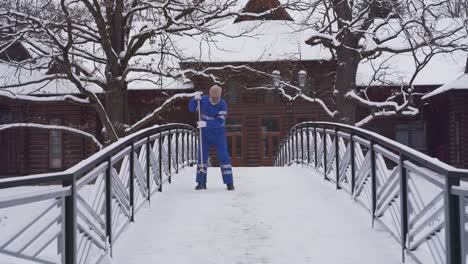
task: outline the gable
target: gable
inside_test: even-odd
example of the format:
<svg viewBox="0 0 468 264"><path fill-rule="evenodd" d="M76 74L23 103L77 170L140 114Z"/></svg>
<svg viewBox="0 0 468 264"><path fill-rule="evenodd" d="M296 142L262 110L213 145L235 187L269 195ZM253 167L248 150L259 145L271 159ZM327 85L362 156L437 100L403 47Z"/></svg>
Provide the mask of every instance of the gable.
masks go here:
<svg viewBox="0 0 468 264"><path fill-rule="evenodd" d="M252 13L259 14L275 8L279 8L271 13L258 17L243 15L245 16L240 16L233 22L235 23L252 20L286 20L293 21L292 17L288 13L284 7L280 7L281 5L280 0L249 0L246 5L242 10L243 13Z"/></svg>

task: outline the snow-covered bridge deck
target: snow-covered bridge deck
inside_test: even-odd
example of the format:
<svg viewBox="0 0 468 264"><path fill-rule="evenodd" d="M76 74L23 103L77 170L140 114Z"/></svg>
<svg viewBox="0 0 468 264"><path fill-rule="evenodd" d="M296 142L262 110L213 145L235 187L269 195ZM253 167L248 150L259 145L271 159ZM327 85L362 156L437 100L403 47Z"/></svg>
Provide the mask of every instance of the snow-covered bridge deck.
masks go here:
<svg viewBox="0 0 468 264"><path fill-rule="evenodd" d="M260 167L256 168L234 168L236 189L233 193L225 190L218 168L210 168L208 178L208 191L194 191L194 168L186 168L173 178L173 184L166 186L165 191L152 201L151 207L142 209L135 223L130 225L113 248L113 264L171 263L177 264L238 263L341 263L359 264L372 263L401 263L400 249L388 232L380 229L378 224L372 229L370 215L344 192L337 192L333 184L327 184L322 177L313 174L313 168L289 167Z"/></svg>

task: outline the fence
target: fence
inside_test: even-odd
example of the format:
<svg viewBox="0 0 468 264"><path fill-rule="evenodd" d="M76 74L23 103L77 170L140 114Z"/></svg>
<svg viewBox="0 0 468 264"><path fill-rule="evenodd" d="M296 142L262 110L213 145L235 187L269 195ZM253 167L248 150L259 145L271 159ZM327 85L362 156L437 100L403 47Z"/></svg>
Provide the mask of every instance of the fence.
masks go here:
<svg viewBox="0 0 468 264"><path fill-rule="evenodd" d="M106 254L112 253L112 246L129 222L134 221L135 216L145 203L151 201L152 194L162 191L164 182L171 182L171 175L182 167L193 164L196 160L197 140L197 130L190 126L182 124L172 124L146 129L118 141L64 172L20 177L14 177L0 180L0 212L10 215L7 220L14 222L5 229L0 237L0 257L27 260L37 263L64 263L71 264L100 262Z"/></svg>
<svg viewBox="0 0 468 264"><path fill-rule="evenodd" d="M468 178L468 171L455 168L401 144L374 133L354 127L340 124L323 122L306 122L297 125L291 129L278 148L275 159L275 166L285 166L293 163L310 164L315 168L316 174L323 175L324 179L334 183L337 188L348 192L353 199L370 212L372 225L378 221L401 244L402 260L405 261L405 256L409 255L417 262L426 264L431 263L466 264L468 251L468 188L466 182Z"/></svg>

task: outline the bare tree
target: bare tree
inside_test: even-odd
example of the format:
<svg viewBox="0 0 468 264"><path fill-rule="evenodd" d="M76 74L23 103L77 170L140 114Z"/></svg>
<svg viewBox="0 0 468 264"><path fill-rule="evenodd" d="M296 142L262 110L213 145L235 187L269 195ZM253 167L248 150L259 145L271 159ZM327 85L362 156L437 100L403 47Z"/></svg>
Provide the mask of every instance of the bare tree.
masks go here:
<svg viewBox="0 0 468 264"><path fill-rule="evenodd" d="M75 103L88 104L95 108L104 127L107 136L110 142L117 140L120 136L134 132L158 116L160 112L180 98L191 96L191 94L177 94L166 101L163 105L135 124L129 124L127 96L128 87L137 82L143 82L156 88L160 87L164 78L176 79L182 82L190 75L197 74L217 79L212 73L215 69L192 70L179 68L179 62L188 58L177 46L177 42L184 38L189 38L203 34L207 39L217 34L229 34L217 31L216 26L228 19L242 14L233 9L237 4L237 0L48 0L9 0L6 5L0 7L0 54L4 53L8 48L20 42L28 46L32 51L28 58L0 58L14 72L0 74L0 79L7 80L0 84L0 91L10 91L14 88L32 85L46 85L50 82L60 80L77 88L81 97L69 96L58 99ZM95 91L104 93L105 98L104 104L99 99ZM41 73L32 75L24 74L33 71ZM243 33L229 36L238 37ZM28 100L35 100L32 96ZM255 16L261 14L249 14Z"/></svg>
<svg viewBox="0 0 468 264"><path fill-rule="evenodd" d="M310 46L320 45L330 50L337 62L333 95L336 106L336 119L343 123L362 124L355 118L355 103L370 108L374 116L388 116L398 114L415 115L415 109L411 107L411 102L406 95L410 94L412 82L417 74L430 60L435 54L455 51L459 49L466 49L466 43L462 43L466 36L465 19L449 20L438 19L438 15L447 1L415 0L402 1L392 0L360 0L356 1L342 0L311 0L294 7L302 14L306 13L301 22L304 28L312 28L314 32L307 41ZM385 103L371 101L356 90L356 78L359 64L365 60L372 61L382 56L389 56L403 53L411 53L417 64L415 75L409 82L401 83L405 88L393 96ZM402 97L406 98L402 104L395 102Z"/></svg>

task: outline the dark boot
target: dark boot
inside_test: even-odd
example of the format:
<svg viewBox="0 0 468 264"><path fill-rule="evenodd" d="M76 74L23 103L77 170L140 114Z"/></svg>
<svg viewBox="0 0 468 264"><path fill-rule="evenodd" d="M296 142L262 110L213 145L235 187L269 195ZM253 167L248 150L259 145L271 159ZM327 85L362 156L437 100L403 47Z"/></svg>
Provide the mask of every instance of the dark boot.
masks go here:
<svg viewBox="0 0 468 264"><path fill-rule="evenodd" d="M233 184L227 184L227 190L229 191L233 191L235 189Z"/></svg>
<svg viewBox="0 0 468 264"><path fill-rule="evenodd" d="M205 190L206 188L206 184L200 183L199 182L195 188L195 190Z"/></svg>

